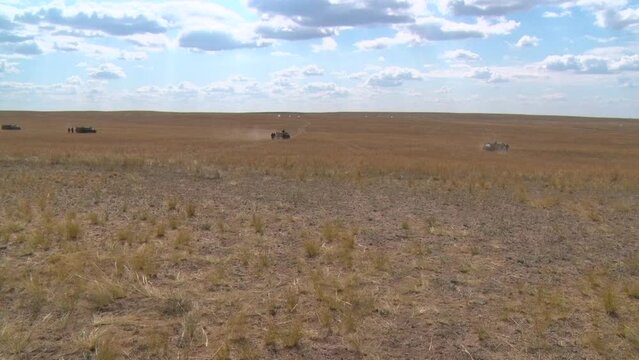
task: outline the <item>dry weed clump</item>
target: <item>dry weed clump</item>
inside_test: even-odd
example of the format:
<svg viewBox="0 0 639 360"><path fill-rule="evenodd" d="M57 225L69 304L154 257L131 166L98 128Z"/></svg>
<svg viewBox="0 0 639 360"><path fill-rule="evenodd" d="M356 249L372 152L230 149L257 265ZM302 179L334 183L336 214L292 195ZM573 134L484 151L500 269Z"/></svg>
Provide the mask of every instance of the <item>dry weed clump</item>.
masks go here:
<svg viewBox="0 0 639 360"><path fill-rule="evenodd" d="M163 222L158 222L156 226L155 232L157 238L164 238L166 234L166 224Z"/></svg>
<svg viewBox="0 0 639 360"><path fill-rule="evenodd" d="M192 241L192 233L187 229L180 229L174 241L174 245L176 249L189 249Z"/></svg>
<svg viewBox="0 0 639 360"><path fill-rule="evenodd" d="M112 331L97 328L90 331L83 331L74 338L73 341L74 347L86 358L90 358L112 360L120 358L123 354L121 346Z"/></svg>
<svg viewBox="0 0 639 360"><path fill-rule="evenodd" d="M94 280L89 282L85 285L84 292L86 300L90 303L93 308L97 310L101 309L109 305L119 299L121 299L127 296L127 292L125 287L109 279L103 279L101 280Z"/></svg>
<svg viewBox="0 0 639 360"><path fill-rule="evenodd" d="M0 329L0 346L4 349L11 355L18 357L24 356L28 346L33 342L31 331L18 324L4 323Z"/></svg>
<svg viewBox="0 0 639 360"><path fill-rule="evenodd" d="M72 220L68 220L65 224L65 235L67 240L70 241L78 240L81 234L81 230L80 226L76 221Z"/></svg>
<svg viewBox="0 0 639 360"><path fill-rule="evenodd" d="M194 204L190 202L186 204L185 209L185 213L187 217L187 218L191 218L195 217L196 213L196 208Z"/></svg>
<svg viewBox="0 0 639 360"><path fill-rule="evenodd" d="M265 223L263 218L259 215L254 213L252 216L250 226L254 229L256 234L263 235L264 233L265 227Z"/></svg>
<svg viewBox="0 0 639 360"><path fill-rule="evenodd" d="M325 269L324 270L314 271L310 274L310 278L313 289L313 293L316 299L320 303L317 316L321 324L329 333L336 332L342 335L346 335L355 333L365 318L370 315L375 307L374 300L369 294L362 290L362 285L360 277L354 274L344 278L339 278L329 271Z"/></svg>
<svg viewBox="0 0 639 360"><path fill-rule="evenodd" d="M170 198L172 199L167 200L167 209L170 211L175 211L177 208L177 200L174 198Z"/></svg>
<svg viewBox="0 0 639 360"><path fill-rule="evenodd" d="M310 258L314 258L320 254L321 244L318 242L314 240L308 240L304 242L304 247L306 256Z"/></svg>
<svg viewBox="0 0 639 360"><path fill-rule="evenodd" d="M158 251L154 245L149 243L141 245L131 256L130 264L132 269L146 276L155 276L159 269L159 264L157 252Z"/></svg>
<svg viewBox="0 0 639 360"><path fill-rule="evenodd" d="M180 316L189 313L193 308L193 304L192 300L183 294L172 293L164 301L161 311L164 314L168 316Z"/></svg>
<svg viewBox="0 0 639 360"><path fill-rule="evenodd" d="M626 292L628 296L635 299L639 299L639 281L635 281L628 284L627 284L626 288Z"/></svg>
<svg viewBox="0 0 639 360"><path fill-rule="evenodd" d="M613 287L607 287L603 292L602 297L602 301L606 314L615 317L619 316L618 310L619 312L619 307L616 293Z"/></svg>
<svg viewBox="0 0 639 360"><path fill-rule="evenodd" d="M226 268L226 265L222 263L218 263L213 265L209 271L205 275L205 281L213 288L225 285L228 279L228 272Z"/></svg>

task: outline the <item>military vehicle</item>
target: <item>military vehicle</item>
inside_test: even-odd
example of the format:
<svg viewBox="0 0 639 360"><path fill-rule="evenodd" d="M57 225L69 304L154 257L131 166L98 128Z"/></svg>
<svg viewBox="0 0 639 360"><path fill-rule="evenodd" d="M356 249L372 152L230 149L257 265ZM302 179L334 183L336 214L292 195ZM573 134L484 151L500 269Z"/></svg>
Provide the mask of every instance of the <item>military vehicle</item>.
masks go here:
<svg viewBox="0 0 639 360"><path fill-rule="evenodd" d="M488 151L505 152L509 151L509 144L505 143L495 142L491 143L487 143L483 145L483 150Z"/></svg>
<svg viewBox="0 0 639 360"><path fill-rule="evenodd" d="M1 124L1 129L4 130L21 130L21 127L19 125L13 124L3 124L2 126Z"/></svg>
<svg viewBox="0 0 639 360"><path fill-rule="evenodd" d="M75 127L75 133L97 133L97 130L93 127Z"/></svg>
<svg viewBox="0 0 639 360"><path fill-rule="evenodd" d="M271 139L274 140L279 140L290 139L291 137L289 133L285 130L280 131L282 132L275 132L271 133Z"/></svg>

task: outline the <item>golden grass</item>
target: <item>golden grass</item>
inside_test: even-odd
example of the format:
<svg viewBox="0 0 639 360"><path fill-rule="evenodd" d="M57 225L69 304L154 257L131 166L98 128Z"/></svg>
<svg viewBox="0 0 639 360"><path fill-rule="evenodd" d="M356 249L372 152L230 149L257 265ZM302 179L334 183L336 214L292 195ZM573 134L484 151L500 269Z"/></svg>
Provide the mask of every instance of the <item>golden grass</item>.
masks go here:
<svg viewBox="0 0 639 360"><path fill-rule="evenodd" d="M639 154L639 147L635 141L639 128L636 122L612 119L591 120L587 119L487 115L409 114L394 117L392 121L384 118L364 117L360 114L306 114L303 120L278 120L272 115L221 115L150 113L93 113L87 116L100 128L99 136L73 136L53 130L76 118L86 121L87 115L81 113L17 114L3 112L3 116L19 116L30 130L0 142L0 153L5 154L5 160L24 158L58 164L67 163L94 164L130 168L162 164L178 164L204 177L207 170L232 166L250 167L297 178L306 177L374 178L382 174L401 173L417 182L424 180L436 181L445 187L469 189L486 189L535 180L562 192L587 187L635 187L639 176L634 160ZM292 129L306 129L299 139L294 139L286 146L273 146L268 136L277 122ZM482 144L495 138L506 139L513 149L507 154L489 154L479 150ZM111 145L116 142L125 156L112 154ZM177 204L175 199L168 199L168 209L175 209ZM42 121L43 116L47 118L46 127Z"/></svg>
<svg viewBox="0 0 639 360"><path fill-rule="evenodd" d="M321 245L318 241L312 240L308 240L304 242L304 246L305 252L307 257L312 258L317 257L320 253Z"/></svg>
<svg viewBox="0 0 639 360"><path fill-rule="evenodd" d="M305 115L303 121L276 120L272 114L230 115L125 113L89 113L21 114L26 131L0 141L0 165L10 170L0 173L0 323L0 358L37 358L40 354L68 358L320 358L423 358L548 358L559 356L631 358L639 352L638 263L627 240L637 210L639 125L630 121L429 114L400 114L393 121L360 114ZM55 127L81 118L100 128L97 136L87 137L53 133ZM513 148L509 154L488 154L479 150L482 141L507 140ZM267 134L280 126L300 131L290 142L270 142ZM492 203L501 212L488 217ZM63 192L54 184L74 184Z"/></svg>

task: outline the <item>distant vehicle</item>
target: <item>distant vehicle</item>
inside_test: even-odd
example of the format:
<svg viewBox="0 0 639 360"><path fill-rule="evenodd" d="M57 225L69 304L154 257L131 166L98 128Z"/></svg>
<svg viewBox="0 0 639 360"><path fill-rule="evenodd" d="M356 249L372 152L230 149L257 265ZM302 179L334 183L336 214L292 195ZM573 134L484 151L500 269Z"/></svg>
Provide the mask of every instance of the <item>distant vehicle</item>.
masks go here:
<svg viewBox="0 0 639 360"><path fill-rule="evenodd" d="M2 130L21 130L21 127L19 125L13 124L3 124L1 127Z"/></svg>
<svg viewBox="0 0 639 360"><path fill-rule="evenodd" d="M291 138L290 134L285 130L280 131L282 132L275 132L271 133L271 138L272 140L289 139Z"/></svg>
<svg viewBox="0 0 639 360"><path fill-rule="evenodd" d="M97 133L97 130L93 127L75 127L75 133Z"/></svg>
<svg viewBox="0 0 639 360"><path fill-rule="evenodd" d="M487 143L483 145L483 150L488 151L505 152L509 151L510 146L506 143L495 142L491 143Z"/></svg>

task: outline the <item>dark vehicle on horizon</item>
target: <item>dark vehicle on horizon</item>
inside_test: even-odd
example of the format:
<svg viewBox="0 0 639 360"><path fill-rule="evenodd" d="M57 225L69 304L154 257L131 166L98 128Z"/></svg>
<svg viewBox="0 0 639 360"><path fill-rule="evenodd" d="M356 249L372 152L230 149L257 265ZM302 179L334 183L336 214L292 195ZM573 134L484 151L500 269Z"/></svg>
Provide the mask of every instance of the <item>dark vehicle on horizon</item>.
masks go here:
<svg viewBox="0 0 639 360"><path fill-rule="evenodd" d="M483 150L488 151L506 152L509 151L510 147L507 143L494 142L492 143L488 143L484 144L483 149Z"/></svg>
<svg viewBox="0 0 639 360"><path fill-rule="evenodd" d="M97 130L93 127L75 127L75 133L97 133Z"/></svg>
<svg viewBox="0 0 639 360"><path fill-rule="evenodd" d="M21 127L19 125L13 124L3 124L1 127L2 130L21 130Z"/></svg>
<svg viewBox="0 0 639 360"><path fill-rule="evenodd" d="M275 132L271 133L271 138L272 140L289 139L291 138L290 134L285 130L280 131L282 132Z"/></svg>

